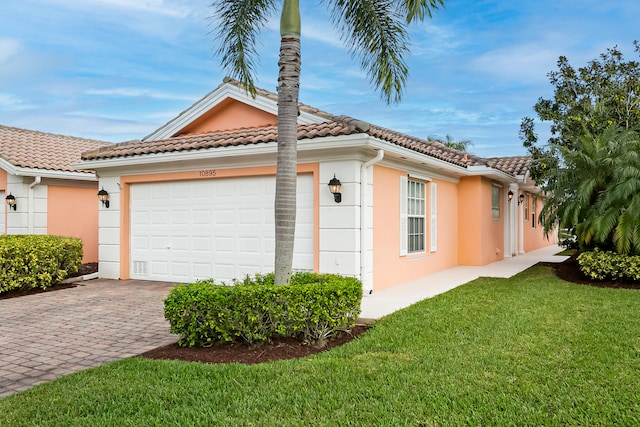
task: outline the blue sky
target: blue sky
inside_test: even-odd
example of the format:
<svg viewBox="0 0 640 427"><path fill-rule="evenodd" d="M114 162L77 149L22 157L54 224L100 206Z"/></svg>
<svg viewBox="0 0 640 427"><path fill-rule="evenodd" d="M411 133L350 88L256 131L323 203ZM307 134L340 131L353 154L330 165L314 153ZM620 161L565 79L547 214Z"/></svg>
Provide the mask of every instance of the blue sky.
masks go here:
<svg viewBox="0 0 640 427"><path fill-rule="evenodd" d="M557 57L564 55L578 68L616 44L628 59L637 59L631 41L640 38L637 22L640 17L639 0L596 0L451 0L428 21L411 29L410 77L401 104L387 106L343 47L318 1L302 0L302 69L300 101L337 115L347 115L419 137L451 135L456 140L470 139L474 144L469 151L482 156L525 155L517 133L522 116L535 116L532 108L539 97L551 97L553 89L545 75L556 68ZM142 138L183 111L221 83L224 75L215 56L215 23L210 18L210 0L23 0L3 2L0 8L0 124L115 142ZM261 58L256 77L258 87L276 92L279 17L275 16L267 29L261 33Z"/></svg>

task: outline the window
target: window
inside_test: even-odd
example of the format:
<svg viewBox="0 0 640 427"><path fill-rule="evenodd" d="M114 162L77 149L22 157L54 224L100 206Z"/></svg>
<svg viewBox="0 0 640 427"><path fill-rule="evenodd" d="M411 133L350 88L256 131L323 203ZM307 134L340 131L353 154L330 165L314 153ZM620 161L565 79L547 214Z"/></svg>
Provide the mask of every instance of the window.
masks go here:
<svg viewBox="0 0 640 427"><path fill-rule="evenodd" d="M407 245L407 249L408 253L424 252L426 239L425 233L426 225L426 187L425 183L416 181L408 181L407 202Z"/></svg>
<svg viewBox="0 0 640 427"><path fill-rule="evenodd" d="M492 189L492 217L495 218L499 218L500 216L500 187L493 184Z"/></svg>
<svg viewBox="0 0 640 427"><path fill-rule="evenodd" d="M537 204L537 198L534 196L532 199L531 219L531 224L532 228L536 228L536 222Z"/></svg>

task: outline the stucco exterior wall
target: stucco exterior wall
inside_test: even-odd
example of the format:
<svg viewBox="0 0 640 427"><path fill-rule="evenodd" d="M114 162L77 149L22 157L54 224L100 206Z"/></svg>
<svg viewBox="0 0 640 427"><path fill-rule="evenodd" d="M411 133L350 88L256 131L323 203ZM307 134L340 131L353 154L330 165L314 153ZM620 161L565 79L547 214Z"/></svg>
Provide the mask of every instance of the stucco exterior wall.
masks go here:
<svg viewBox="0 0 640 427"><path fill-rule="evenodd" d="M500 184L500 218L492 218L492 193L493 181L483 177L465 177L460 180L458 188L459 211L459 265L480 266L503 259L504 255L504 228L505 210L503 201L505 189Z"/></svg>
<svg viewBox="0 0 640 427"><path fill-rule="evenodd" d="M83 240L83 263L98 261L98 208L99 202L96 196L97 188L88 188L57 186L49 185L48 189L47 234L77 237Z"/></svg>
<svg viewBox="0 0 640 427"><path fill-rule="evenodd" d="M373 175L375 191L373 198L373 241L374 249L373 260L374 291L390 287L439 271L452 267L457 264L458 236L457 192L455 184L436 180L431 181L437 185L437 247L434 252L430 246L431 218L427 215L426 227L427 237L426 253L400 255L400 177L408 175L406 171L375 165ZM430 183L427 183L427 212L430 212L430 195L431 190Z"/></svg>
<svg viewBox="0 0 640 427"><path fill-rule="evenodd" d="M250 127L257 127L277 124L277 118L273 115L232 99L226 99L183 129L179 134L194 134L205 133Z"/></svg>
<svg viewBox="0 0 640 427"><path fill-rule="evenodd" d="M523 215L523 229L524 249L526 253L549 245L555 243L555 232L550 232L549 239L545 238L543 227L538 221L544 201L540 196L534 195L529 193L525 193L525 200L523 204L523 208L527 215Z"/></svg>
<svg viewBox="0 0 640 427"><path fill-rule="evenodd" d="M24 177L7 174L7 187L6 192L14 195L16 199L16 210L7 210L6 223L7 234L47 234L47 185L39 184L30 188L36 178L30 177Z"/></svg>

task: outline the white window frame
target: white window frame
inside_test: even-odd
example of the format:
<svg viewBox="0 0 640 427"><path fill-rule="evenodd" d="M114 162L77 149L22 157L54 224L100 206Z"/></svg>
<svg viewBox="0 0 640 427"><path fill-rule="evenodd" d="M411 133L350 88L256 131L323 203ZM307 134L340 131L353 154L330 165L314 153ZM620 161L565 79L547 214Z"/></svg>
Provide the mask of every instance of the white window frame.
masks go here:
<svg viewBox="0 0 640 427"><path fill-rule="evenodd" d="M500 198L501 192L501 187L495 184L492 184L491 201L491 214L493 219L499 219L501 216L501 202L500 204L501 196Z"/></svg>
<svg viewBox="0 0 640 427"><path fill-rule="evenodd" d="M400 177L400 255L402 256L426 253L428 250L435 251L436 245L436 236L433 230L435 223L435 203L430 203L430 212L427 211L427 196L434 198L433 185L428 189L427 184L424 179L410 179L412 175ZM419 223L421 219L422 229L413 235L422 235L422 241L418 240L418 247L410 248L411 242L416 242L415 239L410 239L410 222ZM422 194L415 198L415 192L412 193L411 188L417 187L422 189ZM429 249L427 245L427 240L428 235L431 236ZM430 192L429 196L426 192Z"/></svg>

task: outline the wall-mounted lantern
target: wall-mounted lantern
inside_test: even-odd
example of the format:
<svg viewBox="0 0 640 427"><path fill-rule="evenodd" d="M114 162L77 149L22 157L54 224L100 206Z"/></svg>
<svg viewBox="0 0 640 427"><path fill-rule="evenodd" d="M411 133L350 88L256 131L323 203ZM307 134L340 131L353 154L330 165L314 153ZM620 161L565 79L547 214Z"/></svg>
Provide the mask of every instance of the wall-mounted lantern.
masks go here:
<svg viewBox="0 0 640 427"><path fill-rule="evenodd" d="M17 208L17 204L15 196L14 197L11 193L5 198L7 205L8 205L10 210L12 209L15 211Z"/></svg>
<svg viewBox="0 0 640 427"><path fill-rule="evenodd" d="M525 196L522 192L519 196L518 205L522 204L524 202Z"/></svg>
<svg viewBox="0 0 640 427"><path fill-rule="evenodd" d="M107 208L109 208L109 194L103 187L97 194L98 198L102 203L103 206Z"/></svg>
<svg viewBox="0 0 640 427"><path fill-rule="evenodd" d="M330 180L328 185L331 193L332 193L334 197L334 201L337 203L341 203L341 183L336 177L334 173L334 177Z"/></svg>
<svg viewBox="0 0 640 427"><path fill-rule="evenodd" d="M514 193L510 190L509 189L507 196L508 194L508 200L510 203L513 198L514 196Z"/></svg>

